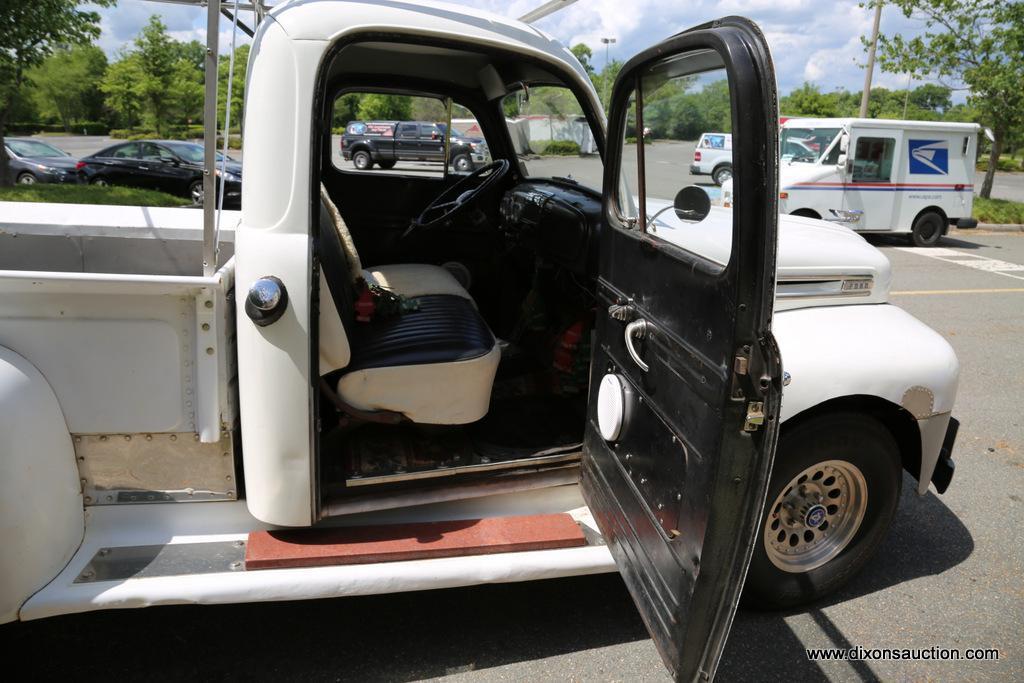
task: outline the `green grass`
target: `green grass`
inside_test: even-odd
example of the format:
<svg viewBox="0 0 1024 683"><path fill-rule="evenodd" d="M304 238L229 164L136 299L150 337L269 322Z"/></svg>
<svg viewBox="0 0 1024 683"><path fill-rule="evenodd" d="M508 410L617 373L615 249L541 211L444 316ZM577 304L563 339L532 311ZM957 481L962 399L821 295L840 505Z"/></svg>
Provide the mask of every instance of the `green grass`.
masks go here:
<svg viewBox="0 0 1024 683"><path fill-rule="evenodd" d="M0 187L0 201L40 202L55 203L117 205L164 207L175 207L191 205L190 200L161 192L127 187L101 187L81 185L34 184L4 188Z"/></svg>
<svg viewBox="0 0 1024 683"><path fill-rule="evenodd" d="M987 199L975 197L973 207L973 217L983 223L1006 224L1024 224L1024 202L1020 202L998 199Z"/></svg>

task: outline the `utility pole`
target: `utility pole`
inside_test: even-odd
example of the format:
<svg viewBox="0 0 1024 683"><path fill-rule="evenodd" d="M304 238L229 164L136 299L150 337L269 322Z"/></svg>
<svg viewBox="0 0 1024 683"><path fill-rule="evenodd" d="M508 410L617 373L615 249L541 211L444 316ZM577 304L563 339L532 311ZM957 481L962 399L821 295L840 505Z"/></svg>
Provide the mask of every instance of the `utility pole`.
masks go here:
<svg viewBox="0 0 1024 683"><path fill-rule="evenodd" d="M604 69L604 78L605 82L602 89L604 90L603 94L605 101L606 107L609 96L608 90L610 85L609 79L608 66L610 62L609 57L609 50L610 44L615 44L618 40L615 38L603 37L599 40L605 45L606 51L606 57Z"/></svg>
<svg viewBox="0 0 1024 683"><path fill-rule="evenodd" d="M860 118L866 118L868 113L868 106L878 38L883 0L875 0L875 11L871 41L869 48L868 59L866 67L865 82L861 101L859 114Z"/></svg>

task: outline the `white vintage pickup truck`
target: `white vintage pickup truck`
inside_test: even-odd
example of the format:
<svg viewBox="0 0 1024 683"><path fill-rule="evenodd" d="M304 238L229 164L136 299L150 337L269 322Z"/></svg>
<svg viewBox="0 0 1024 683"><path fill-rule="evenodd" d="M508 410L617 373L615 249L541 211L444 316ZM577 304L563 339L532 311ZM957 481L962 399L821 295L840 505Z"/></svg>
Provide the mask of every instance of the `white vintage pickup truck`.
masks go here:
<svg viewBox="0 0 1024 683"><path fill-rule="evenodd" d="M941 336L889 302L890 264L856 233L810 219L777 216L777 83L763 34L749 21L732 16L680 33L630 59L614 86L608 121L584 69L564 46L525 23L446 4L305 0L275 7L256 30L247 75L242 210L223 214L220 249L203 271L200 211L49 206L44 220L28 205L0 204L0 621L146 605L287 600L385 593L620 570L669 669L679 680L713 676L741 594L755 606L793 606L832 592L865 564L888 530L907 471L921 493L950 484L958 362ZM476 120L494 161L466 176L439 165L362 171L337 164L330 125L336 101L350 93L433 99ZM733 209L713 208L697 187L657 199L670 168L647 163L645 144L628 144L653 106L669 106L676 93L728 87L735 158ZM564 160L568 172L516 153L514 120L530 107L557 101L576 107L600 154ZM586 164L603 186L580 182Z"/></svg>

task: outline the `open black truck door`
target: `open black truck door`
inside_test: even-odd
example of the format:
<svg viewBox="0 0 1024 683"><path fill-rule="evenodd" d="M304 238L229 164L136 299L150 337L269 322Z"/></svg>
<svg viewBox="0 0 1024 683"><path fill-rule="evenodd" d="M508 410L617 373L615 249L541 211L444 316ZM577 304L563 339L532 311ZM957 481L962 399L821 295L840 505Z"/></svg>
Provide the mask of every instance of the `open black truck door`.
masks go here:
<svg viewBox="0 0 1024 683"><path fill-rule="evenodd" d="M771 331L775 273L777 212L778 106L773 65L763 34L747 19L730 17L683 32L637 55L624 66L613 87L604 180L604 227L601 234L597 316L583 466L583 492L663 659L678 680L707 680L713 676L729 632L752 551L776 446L781 395L781 359ZM685 172L661 159L648 164L647 157L692 151L678 143L649 141L654 137L696 139L703 130L685 126L729 126L733 140L734 210L712 207L702 187L688 186ZM674 202L661 200L671 182L681 189ZM720 121L695 123L719 107Z"/></svg>

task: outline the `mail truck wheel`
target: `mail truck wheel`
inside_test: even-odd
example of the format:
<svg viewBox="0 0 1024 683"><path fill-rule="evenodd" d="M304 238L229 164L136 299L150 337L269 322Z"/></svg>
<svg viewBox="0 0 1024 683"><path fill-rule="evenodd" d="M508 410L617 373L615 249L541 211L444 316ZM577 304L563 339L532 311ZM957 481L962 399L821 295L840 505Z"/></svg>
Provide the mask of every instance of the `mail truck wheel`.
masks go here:
<svg viewBox="0 0 1024 683"><path fill-rule="evenodd" d="M780 439L765 509L745 587L744 602L759 608L786 608L810 602L832 593L854 576L874 553L884 537L895 514L902 483L902 466L898 446L886 428L874 419L852 412L817 417L796 426Z"/></svg>
<svg viewBox="0 0 1024 683"><path fill-rule="evenodd" d="M720 186L726 181L732 178L732 170L731 165L723 164L713 170L712 177L715 183Z"/></svg>
<svg viewBox="0 0 1024 683"><path fill-rule="evenodd" d="M941 214L933 211L926 211L917 217L912 228L912 238L915 246L922 247L934 246L942 236L945 219Z"/></svg>
<svg viewBox="0 0 1024 683"><path fill-rule="evenodd" d="M360 170L368 170L372 168L373 162L369 153L365 151L357 151L351 156L355 167Z"/></svg>

